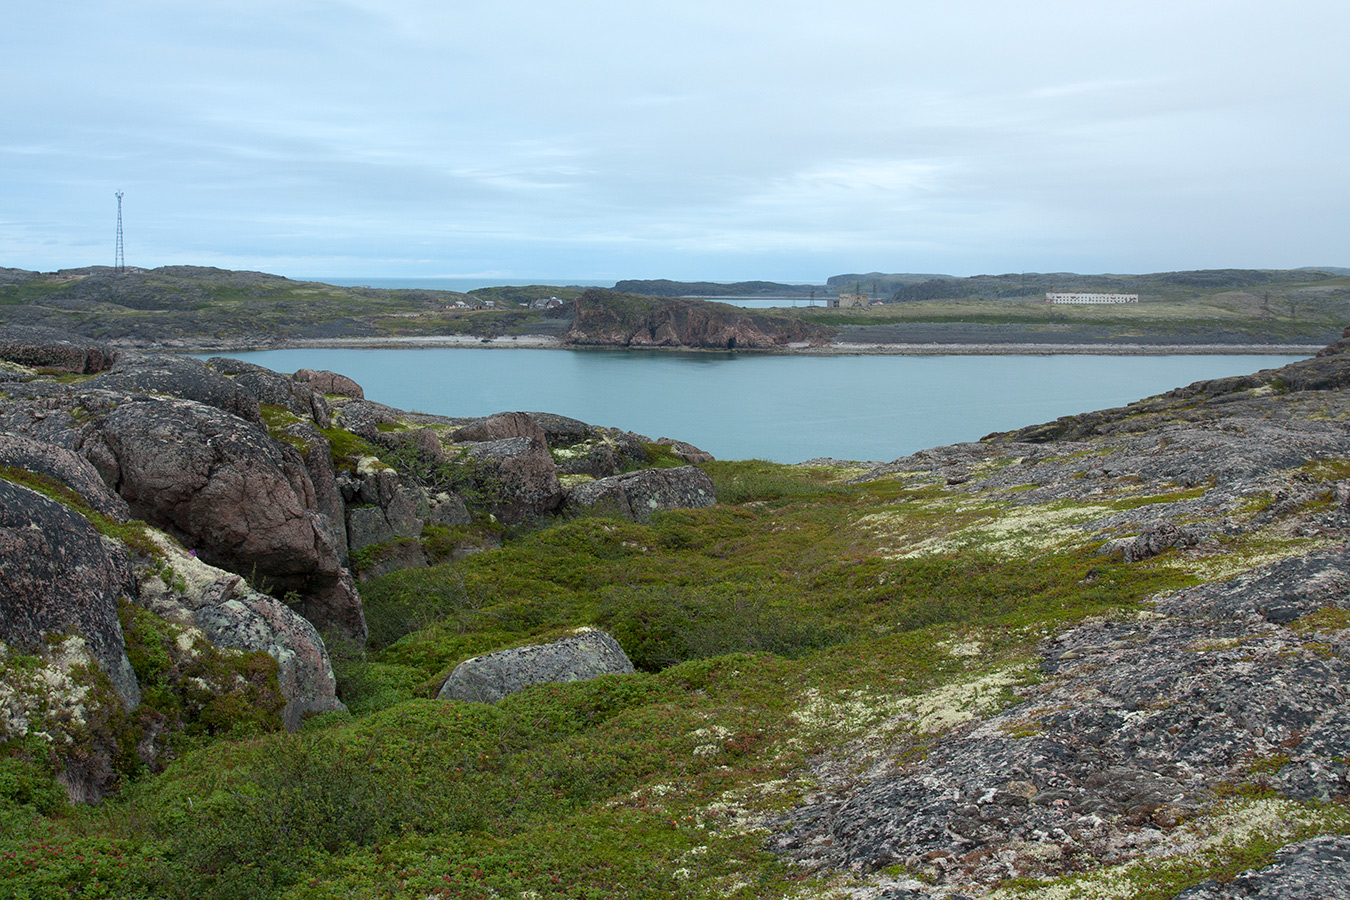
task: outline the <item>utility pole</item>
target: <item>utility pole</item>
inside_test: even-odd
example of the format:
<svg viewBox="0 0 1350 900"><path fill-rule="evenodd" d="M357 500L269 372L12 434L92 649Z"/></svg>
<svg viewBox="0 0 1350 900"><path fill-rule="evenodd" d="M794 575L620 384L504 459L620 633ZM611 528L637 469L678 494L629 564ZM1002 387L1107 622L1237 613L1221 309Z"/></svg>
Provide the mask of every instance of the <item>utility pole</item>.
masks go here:
<svg viewBox="0 0 1350 900"><path fill-rule="evenodd" d="M117 201L117 218L114 271L119 274L125 272L122 207L123 192L119 191L115 194Z"/></svg>

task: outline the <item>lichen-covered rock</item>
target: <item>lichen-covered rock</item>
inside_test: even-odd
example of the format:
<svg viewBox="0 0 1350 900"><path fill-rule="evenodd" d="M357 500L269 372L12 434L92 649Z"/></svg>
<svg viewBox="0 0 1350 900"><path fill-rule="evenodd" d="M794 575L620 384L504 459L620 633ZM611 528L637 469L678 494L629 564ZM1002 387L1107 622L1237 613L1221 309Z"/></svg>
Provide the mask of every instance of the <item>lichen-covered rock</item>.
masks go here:
<svg viewBox="0 0 1350 900"><path fill-rule="evenodd" d="M486 500L493 515L506 524L517 524L553 511L562 503L563 491L557 477L557 469L546 445L541 441L525 437L516 437L470 445L468 455L474 466L474 479L480 493Z"/></svg>
<svg viewBox="0 0 1350 900"><path fill-rule="evenodd" d="M327 650L314 625L275 598L252 589L240 576L208 565L161 536L157 539L173 579L149 578L141 586L137 602L164 620L199 628L213 645L234 650L265 652L277 662L279 687L287 702L281 716L287 728L294 731L307 715L344 708L336 696L336 684Z"/></svg>
<svg viewBox="0 0 1350 900"><path fill-rule="evenodd" d="M305 615L321 629L332 629L353 640L364 641L366 631L359 598L349 572L343 566L333 527L318 513L315 490L302 459L294 449L270 439L263 430L218 409L188 400L144 400L121 404L110 410L90 440L99 446L85 449L100 465L100 473L128 503L134 515L171 532L184 546L198 551L204 560L239 574L261 577L278 593L295 591L303 598Z"/></svg>
<svg viewBox="0 0 1350 900"><path fill-rule="evenodd" d="M108 369L118 356L109 345L81 336L45 328L7 324L0 338L0 358L29 367L57 369L78 374L91 374Z"/></svg>
<svg viewBox="0 0 1350 900"><path fill-rule="evenodd" d="M635 521L646 522L655 512L706 507L716 504L715 488L709 476L696 466L666 469L644 469L581 484L572 489L567 496L567 509L571 511L616 514Z"/></svg>
<svg viewBox="0 0 1350 900"><path fill-rule="evenodd" d="M773 846L807 864L870 871L898 863L948 885L988 884L1013 875L1046 877L1163 847L1172 831L1216 804L1213 788L1250 779L1254 764L1271 759L1262 783L1289 797L1322 803L1344 793L1350 774L1343 748L1350 745L1350 620L1350 563L1344 546L1279 563L1229 581L1192 588L1156 600L1152 614L1132 620L1087 622L1060 635L1042 647L1044 682L1021 687L1022 703L934 740L918 762L902 766L881 765L857 782L822 762L818 770L828 790L786 818Z"/></svg>
<svg viewBox="0 0 1350 900"><path fill-rule="evenodd" d="M129 514L126 502L107 488L93 465L73 451L21 435L0 432L0 469L11 468L53 479L69 488L94 510L117 521L125 521Z"/></svg>
<svg viewBox="0 0 1350 900"><path fill-rule="evenodd" d="M139 703L139 689L125 651L117 610L119 600L136 595L136 581L125 553L118 547L105 542L86 519L42 495L0 479L0 642L27 651L38 649L46 636L75 633L81 636L128 708Z"/></svg>
<svg viewBox="0 0 1350 900"><path fill-rule="evenodd" d="M1232 879L1221 882L1212 880L1194 886L1175 896L1174 900L1316 900L1350 900L1350 837L1343 835L1326 835L1291 844L1276 852L1271 865L1241 873Z"/></svg>
<svg viewBox="0 0 1350 900"><path fill-rule="evenodd" d="M199 402L227 412L256 425L262 424L258 400L230 379L210 369L204 362L191 357L161 354L157 355L123 355L110 370L87 383L86 387L114 391L163 395Z"/></svg>
<svg viewBox="0 0 1350 900"><path fill-rule="evenodd" d="M538 684L587 680L607 674L626 674L634 671L632 664L618 643L607 632L589 630L548 644L509 649L466 660L457 666L443 685L437 697L441 699L494 703L506 696Z"/></svg>

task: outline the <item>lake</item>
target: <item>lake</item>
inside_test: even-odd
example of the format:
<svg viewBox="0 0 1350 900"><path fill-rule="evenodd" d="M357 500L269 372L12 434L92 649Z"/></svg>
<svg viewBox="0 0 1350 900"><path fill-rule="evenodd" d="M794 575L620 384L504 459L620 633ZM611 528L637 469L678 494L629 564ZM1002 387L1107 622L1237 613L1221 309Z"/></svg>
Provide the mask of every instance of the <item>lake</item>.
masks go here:
<svg viewBox="0 0 1350 900"><path fill-rule="evenodd" d="M369 399L404 409L453 416L482 416L506 410L544 411L570 416L588 423L688 441L722 459L759 458L792 463L818 457L887 461L930 447L978 439L985 434L1048 421L1064 415L1117 406L1199 380L1247 373L1280 366L1302 357L1261 355L1105 356L1095 355L998 356L812 356L648 351L430 348L422 349L292 349L230 354L287 374L299 368L329 369L350 376L362 385Z"/></svg>

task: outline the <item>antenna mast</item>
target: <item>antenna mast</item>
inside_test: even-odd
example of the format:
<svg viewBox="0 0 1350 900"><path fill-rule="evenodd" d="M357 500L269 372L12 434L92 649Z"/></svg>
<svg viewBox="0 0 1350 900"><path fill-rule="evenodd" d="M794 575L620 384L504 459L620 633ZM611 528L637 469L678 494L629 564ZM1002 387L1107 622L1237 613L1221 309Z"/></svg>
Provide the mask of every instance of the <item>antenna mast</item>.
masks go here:
<svg viewBox="0 0 1350 900"><path fill-rule="evenodd" d="M123 273L125 269L124 252L122 210L122 204L123 192L119 191L116 193L117 203L117 220L115 254L115 263L114 268L117 273Z"/></svg>

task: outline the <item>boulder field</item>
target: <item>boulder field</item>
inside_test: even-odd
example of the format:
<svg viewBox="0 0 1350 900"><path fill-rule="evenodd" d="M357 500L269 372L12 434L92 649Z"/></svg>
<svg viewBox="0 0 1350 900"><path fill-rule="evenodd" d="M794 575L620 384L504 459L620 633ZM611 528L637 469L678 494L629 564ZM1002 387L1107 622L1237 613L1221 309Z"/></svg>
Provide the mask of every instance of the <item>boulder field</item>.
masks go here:
<svg viewBox="0 0 1350 900"><path fill-rule="evenodd" d="M204 646L226 668L250 654L270 660L279 693L276 722L293 730L308 716L341 708L326 642L362 645L367 635L358 583L397 568L420 567L496 545L505 529L531 526L550 516L601 512L645 519L655 510L715 503L708 476L680 460L710 458L697 449L548 414L514 412L476 419L416 415L366 400L360 385L337 373L308 370L286 375L234 359L136 354L33 328L0 343L0 651L31 655L50 670L45 682L0 669L0 739L61 730L66 762L96 760L68 779L72 797L97 799L117 782L104 757L133 736L147 765L156 763L156 733L196 727L183 703L152 713L142 704L145 687L178 679L221 696L258 686L244 676L216 682L199 673ZM664 459L659 489L639 491L631 468L650 465ZM107 720L97 741L75 726L100 715ZM42 709L66 708L63 723L44 721ZM63 684L64 699L55 702L40 686ZM592 501L632 494L638 503Z"/></svg>

